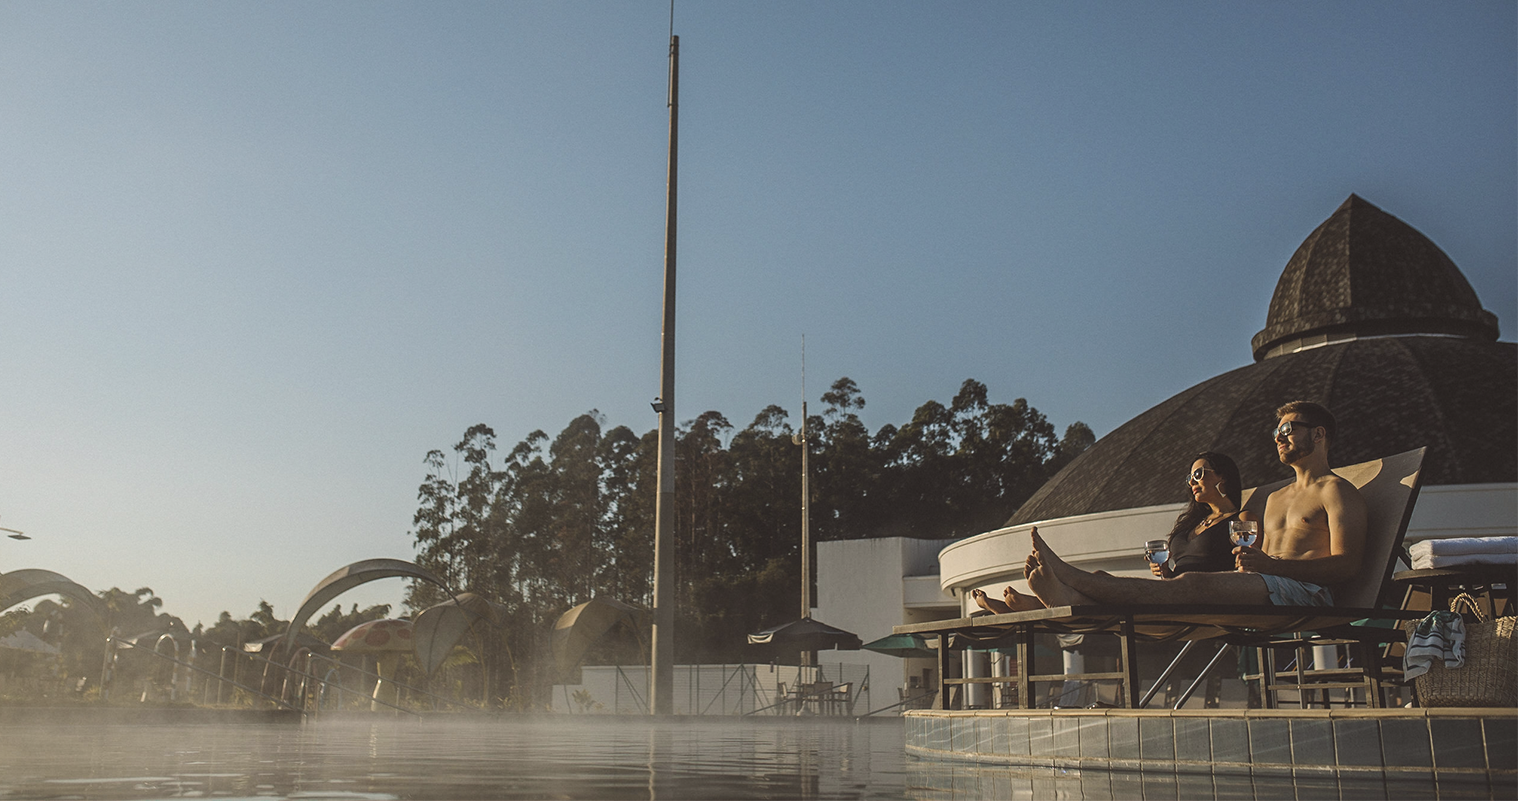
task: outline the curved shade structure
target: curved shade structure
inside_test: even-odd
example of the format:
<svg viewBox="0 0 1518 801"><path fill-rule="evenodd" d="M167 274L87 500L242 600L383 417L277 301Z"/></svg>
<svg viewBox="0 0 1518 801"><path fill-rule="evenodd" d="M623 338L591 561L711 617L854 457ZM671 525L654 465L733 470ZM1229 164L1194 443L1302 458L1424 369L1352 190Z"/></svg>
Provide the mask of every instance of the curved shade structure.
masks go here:
<svg viewBox="0 0 1518 801"><path fill-rule="evenodd" d="M281 647L288 648L295 636L310 617L335 598L348 590L366 583L385 578L400 577L426 581L451 592L443 580L412 562L394 559L371 559L352 563L332 573L316 585L305 598L289 625L281 642Z"/></svg>
<svg viewBox="0 0 1518 801"><path fill-rule="evenodd" d="M86 588L55 572L39 569L22 569L0 575L0 611L4 611L28 600L45 595L56 594L66 596L80 602L82 606L90 610L104 626L105 612L98 597Z"/></svg>
<svg viewBox="0 0 1518 801"><path fill-rule="evenodd" d="M426 609L417 615L413 626L415 637L415 653L425 672L430 675L436 671L469 629L479 620L494 626L498 625L501 618L500 608L480 595L465 592L454 598Z"/></svg>
<svg viewBox="0 0 1518 801"><path fill-rule="evenodd" d="M556 665L561 674L567 674L577 666L588 649L607 632L618 625L625 625L642 640L642 627L648 614L646 610L612 599L594 599L569 609L556 621L552 635L552 649Z"/></svg>

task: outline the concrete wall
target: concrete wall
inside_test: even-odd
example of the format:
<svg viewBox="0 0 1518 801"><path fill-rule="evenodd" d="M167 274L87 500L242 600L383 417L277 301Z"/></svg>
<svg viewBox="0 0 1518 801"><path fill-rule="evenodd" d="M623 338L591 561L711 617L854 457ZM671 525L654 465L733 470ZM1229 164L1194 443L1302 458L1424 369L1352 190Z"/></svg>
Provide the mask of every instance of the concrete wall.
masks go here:
<svg viewBox="0 0 1518 801"><path fill-rule="evenodd" d="M865 643L888 635L897 624L958 617L958 602L941 589L937 573L938 553L945 541L894 537L859 540L819 542L817 546L818 595L815 617L823 622L856 633ZM909 674L921 678L924 670L936 667L932 659L906 659L862 650L858 651L828 651L819 653L819 661L869 665L872 682L872 701L878 709L898 701L897 687L907 687Z"/></svg>

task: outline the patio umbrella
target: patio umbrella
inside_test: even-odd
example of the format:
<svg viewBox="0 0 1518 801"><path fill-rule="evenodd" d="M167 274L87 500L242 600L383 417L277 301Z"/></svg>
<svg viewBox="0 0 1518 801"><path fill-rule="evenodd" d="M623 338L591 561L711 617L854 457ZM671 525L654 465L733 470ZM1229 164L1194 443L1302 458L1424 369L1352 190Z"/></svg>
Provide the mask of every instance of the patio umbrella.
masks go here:
<svg viewBox="0 0 1518 801"><path fill-rule="evenodd" d="M932 658L937 656L937 648L930 648L925 638L916 634L893 634L860 646L864 649L902 658Z"/></svg>
<svg viewBox="0 0 1518 801"><path fill-rule="evenodd" d="M836 649L841 650L858 650L861 646L861 639L856 635L808 617L748 635L747 640L750 645L769 645L777 650L789 652Z"/></svg>

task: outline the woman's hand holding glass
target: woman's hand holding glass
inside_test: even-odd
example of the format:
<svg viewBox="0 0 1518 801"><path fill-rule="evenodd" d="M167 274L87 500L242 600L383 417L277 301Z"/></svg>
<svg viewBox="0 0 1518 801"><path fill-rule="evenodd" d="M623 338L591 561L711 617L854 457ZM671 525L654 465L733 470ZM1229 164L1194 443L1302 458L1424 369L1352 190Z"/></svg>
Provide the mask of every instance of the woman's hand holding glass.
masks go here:
<svg viewBox="0 0 1518 801"><path fill-rule="evenodd" d="M1169 549L1169 540L1152 540L1147 542L1144 549L1145 559L1153 575L1162 578L1171 578L1172 574L1168 567Z"/></svg>

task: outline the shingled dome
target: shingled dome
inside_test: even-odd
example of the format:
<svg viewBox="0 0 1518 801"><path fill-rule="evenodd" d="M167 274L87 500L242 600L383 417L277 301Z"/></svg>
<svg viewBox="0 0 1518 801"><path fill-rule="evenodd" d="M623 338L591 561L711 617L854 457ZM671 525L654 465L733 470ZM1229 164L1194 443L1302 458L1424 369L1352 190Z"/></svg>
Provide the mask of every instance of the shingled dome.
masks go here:
<svg viewBox="0 0 1518 801"><path fill-rule="evenodd" d="M1483 309L1473 289L1451 259L1420 231L1353 194L1301 244L1284 269L1271 301L1265 329L1256 334L1251 343L1256 362L1307 346L1362 336L1413 333L1442 333L1496 341L1499 329L1495 315Z"/></svg>
<svg viewBox="0 0 1518 801"><path fill-rule="evenodd" d="M1446 255L1419 232L1353 195L1303 243L1285 268L1272 301L1266 329L1254 338L1257 362L1216 377L1177 394L1103 437L1037 491L1007 522L1014 525L1103 511L1181 502L1188 497L1181 477L1192 456L1207 449L1227 453L1237 461L1246 487L1290 477L1290 469L1279 463L1269 432L1277 406L1296 398L1322 402L1335 412L1340 425L1330 451L1332 465L1356 463L1427 445L1424 485L1482 484L1518 481L1518 344L1496 342L1496 317L1482 309L1468 282Z"/></svg>

